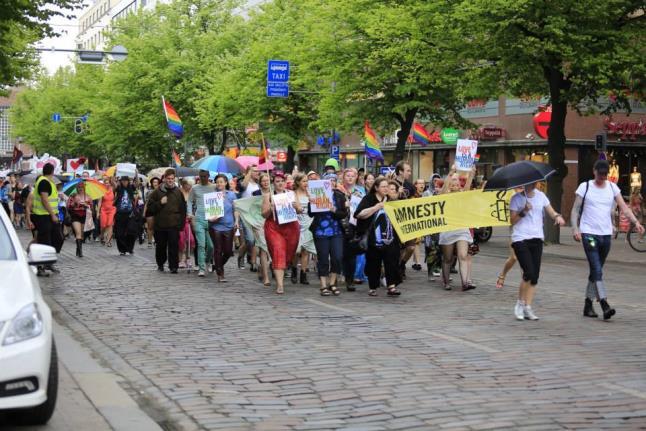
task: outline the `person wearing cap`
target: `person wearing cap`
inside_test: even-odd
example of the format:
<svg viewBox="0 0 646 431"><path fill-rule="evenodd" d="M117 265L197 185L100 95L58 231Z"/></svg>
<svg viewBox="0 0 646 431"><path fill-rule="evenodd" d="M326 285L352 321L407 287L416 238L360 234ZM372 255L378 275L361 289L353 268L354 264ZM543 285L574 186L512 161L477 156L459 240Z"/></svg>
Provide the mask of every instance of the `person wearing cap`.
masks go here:
<svg viewBox="0 0 646 431"><path fill-rule="evenodd" d="M307 174L307 179L311 181L312 180L319 180L320 178L319 174L317 172L313 171L309 171Z"/></svg>
<svg viewBox="0 0 646 431"><path fill-rule="evenodd" d="M114 226L114 235L120 255L134 254L134 245L136 240L136 236L129 227L130 220L135 209L135 198L136 188L131 182L129 176L121 176L119 183L116 187L114 193L114 206L116 210Z"/></svg>
<svg viewBox="0 0 646 431"><path fill-rule="evenodd" d="M151 213L154 217L155 237L155 255L158 271L163 272L167 260L169 269L172 274L177 274L179 266L179 241L180 231L184 224L187 212L186 207L186 202L184 196L175 183L176 176L175 169L170 168L165 171L162 185L150 194L148 207Z"/></svg>
<svg viewBox="0 0 646 431"><path fill-rule="evenodd" d="M276 294L284 294L284 274L296 251L298 245L300 234L300 228L297 220L279 225L273 201L270 194L263 194L262 209L262 215L266 220L264 226L264 231L268 249L271 258L276 284ZM285 186L285 178L283 174L276 174L273 179L274 189L274 195L287 193ZM300 204L294 200L292 204L298 215L302 210Z"/></svg>
<svg viewBox="0 0 646 431"><path fill-rule="evenodd" d="M333 158L329 158L325 163L324 168L324 173L332 172L333 173L338 173L336 172L340 171L339 161Z"/></svg>
<svg viewBox="0 0 646 431"><path fill-rule="evenodd" d="M348 211L345 194L337 188L337 175L331 172L323 174L323 180L330 181L333 191L333 200L330 204L329 211L312 213L310 204L308 204L308 213L313 219L310 229L313 233L317 255L317 269L321 284L320 291L322 296L328 296L332 294L337 296L341 293L337 286L337 276L342 272L344 259L344 231L341 221L348 217Z"/></svg>
<svg viewBox="0 0 646 431"><path fill-rule="evenodd" d="M575 193L575 200L571 213L571 223L573 227L573 235L575 240L582 243L589 265L589 273L583 315L587 317L598 317L593 307L593 302L596 298L602 308L604 321L609 319L617 312L608 304L607 294L603 277L603 266L610 250L613 231L612 217L613 207L615 203L634 225L639 234L644 234L644 228L625 202L618 187L613 182L608 181L609 163L605 160L597 160L593 167L594 179L579 185Z"/></svg>

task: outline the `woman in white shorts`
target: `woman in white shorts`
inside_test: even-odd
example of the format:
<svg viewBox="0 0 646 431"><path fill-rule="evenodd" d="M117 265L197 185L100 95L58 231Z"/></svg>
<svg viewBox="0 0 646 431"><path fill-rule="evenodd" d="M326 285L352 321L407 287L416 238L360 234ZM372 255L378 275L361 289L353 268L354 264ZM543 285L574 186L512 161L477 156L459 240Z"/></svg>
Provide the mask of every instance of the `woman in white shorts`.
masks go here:
<svg viewBox="0 0 646 431"><path fill-rule="evenodd" d="M469 246L474 242L469 228L464 228L451 231L443 232L439 233L439 243L442 253L442 274L443 286L445 290L451 290L450 279L450 270L455 255L456 253L459 265L459 271L462 287L462 291L472 290L476 287L471 281L471 262L472 258L469 254ZM470 190L475 168L468 172L464 186L461 185L460 176L456 172L454 165L444 181L444 185L441 193L452 193Z"/></svg>

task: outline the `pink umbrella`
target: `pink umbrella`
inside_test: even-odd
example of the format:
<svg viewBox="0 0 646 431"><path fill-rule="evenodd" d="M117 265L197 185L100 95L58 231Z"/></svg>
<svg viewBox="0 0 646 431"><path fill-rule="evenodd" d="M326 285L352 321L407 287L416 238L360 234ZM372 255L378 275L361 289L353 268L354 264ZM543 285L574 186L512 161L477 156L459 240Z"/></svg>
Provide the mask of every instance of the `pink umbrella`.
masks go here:
<svg viewBox="0 0 646 431"><path fill-rule="evenodd" d="M256 165L258 170L273 170L274 166L271 161L267 161L259 166L258 163L259 158L256 156L240 156L235 159L244 169L251 165Z"/></svg>

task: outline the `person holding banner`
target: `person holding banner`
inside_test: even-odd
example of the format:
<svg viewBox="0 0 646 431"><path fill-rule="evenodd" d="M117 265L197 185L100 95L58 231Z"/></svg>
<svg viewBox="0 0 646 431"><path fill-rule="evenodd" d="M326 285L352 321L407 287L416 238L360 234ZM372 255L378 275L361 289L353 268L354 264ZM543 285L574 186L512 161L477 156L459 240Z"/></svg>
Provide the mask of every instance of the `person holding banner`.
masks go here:
<svg viewBox="0 0 646 431"><path fill-rule="evenodd" d="M206 218L205 213L204 195L215 192L215 185L209 183L209 171L205 170L200 170L199 175L199 183L192 187L187 202L187 217L191 220L197 243L197 254L198 276L203 278L206 273L206 256L213 256L213 244L210 235L209 224Z"/></svg>
<svg viewBox="0 0 646 431"><path fill-rule="evenodd" d="M400 254L400 241L384 210L384 203L388 200L389 186L388 179L379 176L375 181L370 191L361 201L355 212L354 216L357 220L357 233L362 236L367 234L368 244L366 252L366 273L369 279L369 296L377 296L377 290L380 285L381 273L383 264L386 279L388 296L398 296L402 293L395 286L400 280L399 266Z"/></svg>
<svg viewBox="0 0 646 431"><path fill-rule="evenodd" d="M357 263L357 257L356 252L353 248L351 241L355 235L355 226L349 221L344 223L345 229L343 246L343 273L345 280L346 289L349 291L355 291L354 282ZM348 168L343 173L343 182L339 190L345 194L345 201L349 207L353 198L361 200L365 195L365 189L361 186L357 185L357 180L358 174L356 168Z"/></svg>
<svg viewBox="0 0 646 431"><path fill-rule="evenodd" d="M316 252L314 240L312 233L310 229L313 221L312 217L307 213L306 209L309 203L308 184L308 180L304 173L298 173L294 175L294 185L296 201L301 205L301 211L298 216L300 231L299 243L297 249L297 253L294 257L292 265L292 274L291 281L295 284L299 279L297 276L298 266L298 260L300 260L300 284L308 285L307 274L306 270L309 264L309 255Z"/></svg>
<svg viewBox="0 0 646 431"><path fill-rule="evenodd" d="M284 273L296 251L298 245L300 229L297 216L302 210L299 203L295 201L293 192L286 193L285 184L285 178L283 174L275 174L274 179L274 194L263 194L262 215L266 220L264 226L264 232L269 253L272 260L272 266L276 283L276 294L284 294Z"/></svg>
<svg viewBox="0 0 646 431"><path fill-rule="evenodd" d="M308 206L308 214L314 218L310 228L314 235L317 254L317 269L321 284L320 290L321 296L328 296L332 294L337 296L341 293L337 286L337 275L341 273L343 267L344 245L344 233L341 221L348 216L348 210L346 204L346 195L336 187L337 175L330 172L323 175L324 181L329 181L333 194L332 200L329 204L328 211L313 213L311 201ZM350 277L354 276L354 268Z"/></svg>
<svg viewBox="0 0 646 431"><path fill-rule="evenodd" d="M260 262L259 280L263 282L263 285L267 287L270 286L269 273L270 268L269 257L266 251L259 247L254 247L259 250ZM271 179L268 173L264 172L259 176L259 188L252 193L252 196L263 196L271 194ZM252 235L264 235L264 228L262 231L258 230L254 231L251 229Z"/></svg>
<svg viewBox="0 0 646 431"><path fill-rule="evenodd" d="M209 218L210 227L209 232L214 248L214 258L215 270L218 278L218 282L227 282L224 275L224 266L229 258L233 256L233 241L236 229L239 229L239 217L238 213L234 211L234 202L237 198L235 193L229 190L228 178L223 174L218 174L215 179L216 192L223 195L221 201L222 208L218 212L223 215L216 218Z"/></svg>
<svg viewBox="0 0 646 431"><path fill-rule="evenodd" d="M522 271L522 278L519 289L518 299L514 309L514 313L517 320L539 320L531 308L540 271L544 237L543 228L545 211L559 226L565 226L565 219L553 209L544 193L536 189L536 182L525 186L524 191L514 194L510 202L510 212L512 228L511 244Z"/></svg>
<svg viewBox="0 0 646 431"><path fill-rule="evenodd" d="M462 287L462 291L466 291L477 288L471 281L471 256L469 256L469 246L474 242L469 228L464 228L451 231L443 232L439 234L439 243L442 253L442 272L443 286L445 290L451 290L450 279L450 270L456 253L459 266L459 270ZM463 185L460 176L456 171L455 164L445 179L441 193L452 193L464 191L468 191L472 183L471 179L475 172L475 166L470 170Z"/></svg>

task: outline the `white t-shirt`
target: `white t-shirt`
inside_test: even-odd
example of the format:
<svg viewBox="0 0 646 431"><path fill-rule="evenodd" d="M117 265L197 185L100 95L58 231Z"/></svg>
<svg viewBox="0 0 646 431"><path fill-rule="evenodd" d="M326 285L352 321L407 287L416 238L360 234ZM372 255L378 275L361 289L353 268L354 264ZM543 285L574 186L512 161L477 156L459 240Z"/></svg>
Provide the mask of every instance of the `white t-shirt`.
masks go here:
<svg viewBox="0 0 646 431"><path fill-rule="evenodd" d="M257 183L253 182L249 182L246 187L242 194L242 198L252 197L253 192L259 189L259 185Z"/></svg>
<svg viewBox="0 0 646 431"><path fill-rule="evenodd" d="M605 187L598 187L593 180L590 179L587 194L586 193L586 183L581 183L576 190L576 195L585 198L582 215L580 221L579 229L581 233L600 235L612 235L613 229L611 214L616 195L620 194L620 190L617 185L609 181L605 181Z"/></svg>
<svg viewBox="0 0 646 431"><path fill-rule="evenodd" d="M526 202L529 202L532 208L527 212L525 216L512 226L512 234L511 236L512 242L522 241L528 239L537 238L544 239L543 223L544 215L544 208L550 204L548 199L544 193L535 189L533 197L528 197L522 192L517 193L511 198L510 205L510 209L514 211L519 212L525 208Z"/></svg>

